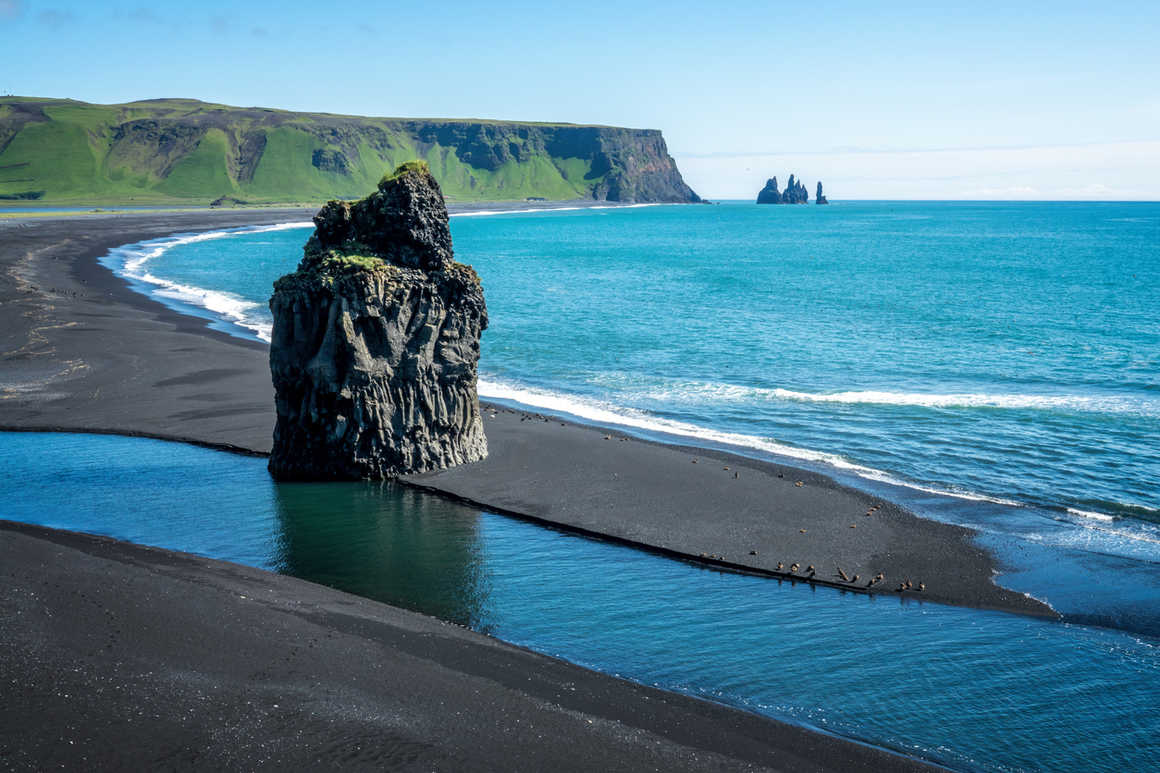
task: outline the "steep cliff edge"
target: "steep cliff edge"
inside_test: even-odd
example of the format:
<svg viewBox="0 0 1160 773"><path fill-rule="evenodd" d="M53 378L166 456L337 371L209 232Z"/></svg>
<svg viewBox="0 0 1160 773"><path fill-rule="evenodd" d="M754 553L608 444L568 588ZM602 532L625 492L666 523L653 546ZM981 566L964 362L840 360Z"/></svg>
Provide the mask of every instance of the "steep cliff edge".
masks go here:
<svg viewBox="0 0 1160 773"><path fill-rule="evenodd" d="M384 478L439 469L482 459L488 455L476 390L481 331L487 327L487 313L480 281L471 267L454 262L446 207L439 187L425 163L412 161L381 180L376 191L358 203L331 201L313 218L316 226L297 271L277 280L270 305L274 320L269 361L276 394L277 419L269 468L274 477L285 480Z"/></svg>
<svg viewBox="0 0 1160 773"><path fill-rule="evenodd" d="M225 197L253 203L322 201L333 198L354 198L375 186L382 172L412 158L424 159L449 200L589 199L615 201L696 202L700 199L684 182L659 130L565 124L470 120L378 118L236 107L185 100L151 100L115 105L97 105L68 100L0 96L0 199L93 202L130 202L211 201Z"/></svg>

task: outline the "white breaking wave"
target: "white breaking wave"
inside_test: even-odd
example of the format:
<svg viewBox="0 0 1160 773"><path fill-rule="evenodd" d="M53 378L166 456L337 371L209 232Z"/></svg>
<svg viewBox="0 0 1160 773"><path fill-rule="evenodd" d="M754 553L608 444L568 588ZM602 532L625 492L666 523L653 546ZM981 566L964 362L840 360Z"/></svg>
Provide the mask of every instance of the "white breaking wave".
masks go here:
<svg viewBox="0 0 1160 773"><path fill-rule="evenodd" d="M776 388L748 387L722 383L684 382L646 392L645 397L661 401L677 401L690 398L726 401L778 400L817 403L848 404L867 404L937 408L980 408L1044 410L1160 416L1160 401L1143 398L1066 394L1056 395L996 393L932 393L874 390L831 392L807 392Z"/></svg>
<svg viewBox="0 0 1160 773"><path fill-rule="evenodd" d="M533 389L495 382L479 377L478 390L481 397L512 401L526 406L570 415L602 425L614 424L668 435L757 450L784 457L825 464L870 480L938 495L1022 508L1022 503L1008 499L923 485L901 479L886 472L852 462L838 454L810 450L784 444L774 440L751 435L720 431L688 423L656 417L642 412L589 399L570 396L545 390Z"/></svg>
<svg viewBox="0 0 1160 773"><path fill-rule="evenodd" d="M146 267L149 262L178 246L247 234L313 227L312 222L290 222L275 225L246 227L169 237L117 248L110 253L109 259L121 258L121 263L114 273L154 286L153 294L159 297L201 307L230 322L252 331L262 340L270 341L271 324L253 311L263 309L262 305L233 293L183 284L152 274Z"/></svg>
<svg viewBox="0 0 1160 773"><path fill-rule="evenodd" d="M1115 520L1114 516L1102 513L1082 510L1068 507L1066 511L1070 514L1101 521L1110 522Z"/></svg>

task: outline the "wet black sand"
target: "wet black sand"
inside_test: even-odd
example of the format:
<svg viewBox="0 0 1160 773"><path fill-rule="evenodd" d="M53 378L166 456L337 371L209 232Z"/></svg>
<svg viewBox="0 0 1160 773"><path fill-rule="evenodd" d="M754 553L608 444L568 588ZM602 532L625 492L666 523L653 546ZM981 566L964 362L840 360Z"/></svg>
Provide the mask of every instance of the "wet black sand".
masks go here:
<svg viewBox="0 0 1160 773"><path fill-rule="evenodd" d="M7 770L230 769L617 770L721 770L868 771L925 769L920 762L715 704L619 680L528 651L441 621L299 580L209 559L86 535L0 521L0 741L0 767Z"/></svg>

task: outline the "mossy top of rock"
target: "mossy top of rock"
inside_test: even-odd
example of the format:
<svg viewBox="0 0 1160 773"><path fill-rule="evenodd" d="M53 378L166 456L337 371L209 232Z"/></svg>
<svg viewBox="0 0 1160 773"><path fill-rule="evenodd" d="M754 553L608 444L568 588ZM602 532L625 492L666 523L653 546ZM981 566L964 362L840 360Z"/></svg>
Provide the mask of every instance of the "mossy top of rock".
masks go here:
<svg viewBox="0 0 1160 773"><path fill-rule="evenodd" d="M373 258L395 266L430 271L442 271L454 262L448 214L440 188L425 162L411 160L383 177L374 193L357 202L329 201L313 219L317 229L306 246L300 270L326 270L345 257L351 265L371 269Z"/></svg>
<svg viewBox="0 0 1160 773"><path fill-rule="evenodd" d="M417 174L432 177L429 167L426 161L418 160L412 160L401 164L392 172L384 174L380 181L378 186L380 190L386 185L407 174Z"/></svg>

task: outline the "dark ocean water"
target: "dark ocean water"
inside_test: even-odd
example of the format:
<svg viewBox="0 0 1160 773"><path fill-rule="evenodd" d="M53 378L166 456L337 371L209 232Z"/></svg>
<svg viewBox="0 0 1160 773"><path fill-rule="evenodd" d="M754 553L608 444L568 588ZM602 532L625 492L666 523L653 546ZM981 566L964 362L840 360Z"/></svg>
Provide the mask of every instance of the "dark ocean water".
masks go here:
<svg viewBox="0 0 1160 773"><path fill-rule="evenodd" d="M260 460L162 441L102 436L0 433L0 517L111 536L271 569L462 623L494 636L612 674L724 703L934 760L961 770L1151 771L1160 765L1160 639L1119 631L891 598L873 598L717 571L531 525L385 484L275 484Z"/></svg>
<svg viewBox="0 0 1160 773"><path fill-rule="evenodd" d="M1009 564L1003 583L1045 599L1074 619L1160 632L1160 205L1156 204L852 202L822 207L668 206L453 217L456 256L475 266L483 280L492 322L483 339L480 392L487 397L632 428L644 435L784 456L892 498L924 515L977 528ZM206 314L237 335L265 335L270 323L265 303L274 279L295 266L310 226L288 226L173 238L117 250L105 260L144 290L190 312Z"/></svg>

